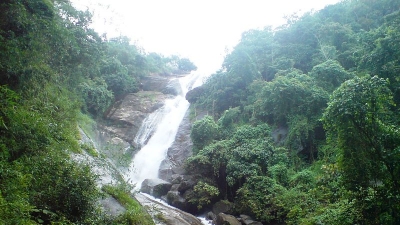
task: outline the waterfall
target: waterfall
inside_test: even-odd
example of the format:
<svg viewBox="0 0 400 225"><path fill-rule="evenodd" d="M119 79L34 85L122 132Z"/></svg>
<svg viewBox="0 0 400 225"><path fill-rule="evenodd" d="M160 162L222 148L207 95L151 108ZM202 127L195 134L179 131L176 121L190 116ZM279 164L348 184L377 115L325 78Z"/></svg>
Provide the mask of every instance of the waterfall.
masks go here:
<svg viewBox="0 0 400 225"><path fill-rule="evenodd" d="M180 124L189 106L189 104L185 98L186 92L195 87L201 85L202 82L200 74L193 73L184 77L178 78L182 89L181 94L172 99L167 99L163 107L149 115L143 123L135 139L135 144L141 148L132 161L128 171L125 175L125 178L131 183L136 185L136 189L140 189L140 186L143 181L148 178L158 178L159 167L161 163L166 157L168 149L173 143ZM144 142L151 136L147 143Z"/></svg>
<svg viewBox="0 0 400 225"><path fill-rule="evenodd" d="M153 133L155 129L160 122L163 116L165 109L163 106L162 108L158 109L145 118L134 140L135 146L140 149L144 146L149 138Z"/></svg>

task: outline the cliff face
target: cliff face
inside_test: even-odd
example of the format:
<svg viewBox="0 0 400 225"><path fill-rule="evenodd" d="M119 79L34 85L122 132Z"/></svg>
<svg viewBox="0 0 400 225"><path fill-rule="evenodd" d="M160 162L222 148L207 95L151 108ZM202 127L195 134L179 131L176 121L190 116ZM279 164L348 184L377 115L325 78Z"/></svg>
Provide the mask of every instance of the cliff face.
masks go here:
<svg viewBox="0 0 400 225"><path fill-rule="evenodd" d="M129 94L113 105L105 116L105 120L101 122L99 127L105 135L102 139L112 140L115 136L132 146L137 147L133 141L143 121L147 116L163 106L165 102L165 100L181 93L182 91L178 80L172 77L154 76L149 76L142 81L141 88L142 90L136 93Z"/></svg>
<svg viewBox="0 0 400 225"><path fill-rule="evenodd" d="M119 102L115 103L110 111L101 127L106 132L111 136L118 137L125 141L131 145L134 145L133 141L144 119L151 113L163 106L165 99L169 97L160 92L152 91L139 91L141 92L129 94Z"/></svg>
<svg viewBox="0 0 400 225"><path fill-rule="evenodd" d="M188 157L192 156L192 150L193 144L190 137L190 133L192 124L189 118L189 111L187 111L178 129L177 136L176 134L175 140L172 145L168 150L166 159L163 160L160 166L159 173L159 178L171 182L174 174L185 174L184 167L185 162Z"/></svg>
<svg viewBox="0 0 400 225"><path fill-rule="evenodd" d="M116 167L123 169L128 166L134 154L138 147L134 142L134 139L140 128L144 120L147 116L163 106L166 99L173 97L174 92L172 90L175 85L174 79L158 76L150 76L143 81L142 85L142 90L136 93L131 93L125 96L119 101L114 103L113 105L108 111L103 120L97 123L97 131L93 138L96 143L97 147L101 154L105 155Z"/></svg>

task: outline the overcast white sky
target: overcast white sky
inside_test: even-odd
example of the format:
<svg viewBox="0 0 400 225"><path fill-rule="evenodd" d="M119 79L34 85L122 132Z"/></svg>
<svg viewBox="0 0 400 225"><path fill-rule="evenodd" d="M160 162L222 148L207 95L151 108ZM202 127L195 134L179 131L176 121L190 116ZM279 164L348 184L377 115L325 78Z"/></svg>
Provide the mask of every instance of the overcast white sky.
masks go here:
<svg viewBox="0 0 400 225"><path fill-rule="evenodd" d="M296 13L303 13L312 10L318 10L329 4L334 4L341 0L217 0L71 0L78 9L88 9L94 13L93 26L100 34L107 33L109 38L115 36L124 35L130 37L132 41L144 48L146 52L155 52L167 55L174 54L189 58L202 70L208 73L213 72L220 68L226 49L232 49L239 41L242 33L247 30L261 28L268 26L276 27L285 23L284 17Z"/></svg>

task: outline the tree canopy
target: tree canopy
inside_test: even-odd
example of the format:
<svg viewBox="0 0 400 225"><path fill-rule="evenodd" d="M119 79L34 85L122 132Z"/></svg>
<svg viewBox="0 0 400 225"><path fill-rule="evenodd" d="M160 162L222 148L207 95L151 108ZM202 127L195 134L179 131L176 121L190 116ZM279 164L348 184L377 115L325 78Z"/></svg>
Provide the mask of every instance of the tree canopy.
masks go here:
<svg viewBox="0 0 400 225"><path fill-rule="evenodd" d="M196 112L203 110L213 117L215 123L208 118L197 123L217 124L218 135L205 141L192 137L198 149L195 155L188 160L189 168L203 175L205 181L219 189L219 199L226 199L234 203L238 213L247 213L267 223L282 224L396 224L400 222L399 209L400 201L399 186L399 121L398 117L399 101L398 57L400 52L398 27L400 2L391 0L375 1L360 0L347 0L301 16L288 16L286 25L274 29L268 28L244 32L241 40L225 58L220 71L212 75L203 86L188 93L187 98ZM263 129L262 135L254 137L254 130ZM192 134L196 134L198 128L193 125Z"/></svg>
<svg viewBox="0 0 400 225"><path fill-rule="evenodd" d="M119 217L114 218L106 215L99 209L98 201L102 194L96 183L97 177L88 165L75 162L69 158L71 153L82 153L83 147L78 143L79 135L78 126L80 115L87 114L95 118L101 118L114 101L129 93L138 91L140 80L155 73L166 75L170 75L178 70L170 62L177 61L186 74L197 67L188 59L175 56L167 57L154 53L147 53L139 47L131 44L127 36L109 39L96 33L90 26L92 17L88 11L77 11L68 0L57 1L51 0L6 0L0 2L0 224L146 224L153 223L139 211L130 209ZM155 63L155 58L160 61Z"/></svg>
<svg viewBox="0 0 400 225"><path fill-rule="evenodd" d="M211 76L204 85L188 93L187 97L194 112L203 111L209 115L193 124L191 135L194 145L194 154L187 161L187 170L200 176L200 180L194 187L190 202L203 209L222 199L232 202L236 214L246 213L266 223L277 224L400 224L400 137L399 128L400 84L399 73L400 45L400 2L395 0L345 0L321 10L287 18L287 24L275 29L268 28L245 31L237 45L225 58L220 70ZM90 28L91 16L89 12L76 10L68 0L4 0L0 5L0 224L148 224L139 220L145 217L130 209L120 217L111 218L99 213L96 202L102 194L96 186L96 176L87 165L74 162L68 158L71 152L81 153L83 147L78 144L78 116L83 113L99 119L113 102L128 93L138 91L141 78L155 74L166 76L185 73L198 69L188 58L150 53L131 43L127 36L108 39ZM105 192L121 197L121 190L108 187Z"/></svg>

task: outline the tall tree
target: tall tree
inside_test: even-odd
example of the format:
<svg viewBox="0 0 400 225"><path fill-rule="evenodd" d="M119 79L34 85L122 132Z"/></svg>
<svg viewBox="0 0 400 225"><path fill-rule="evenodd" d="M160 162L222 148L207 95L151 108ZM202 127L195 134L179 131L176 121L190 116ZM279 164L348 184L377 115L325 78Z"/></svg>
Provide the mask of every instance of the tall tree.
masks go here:
<svg viewBox="0 0 400 225"><path fill-rule="evenodd" d="M393 104L393 97L386 80L376 77L365 76L361 78L355 78L344 83L335 91L324 115L324 122L331 141L337 144L340 156L340 163L345 187L354 193L359 206L363 211L366 222L374 224L395 224L400 222L400 216L399 212L400 206L400 163L400 131L394 122L395 116L390 109Z"/></svg>

